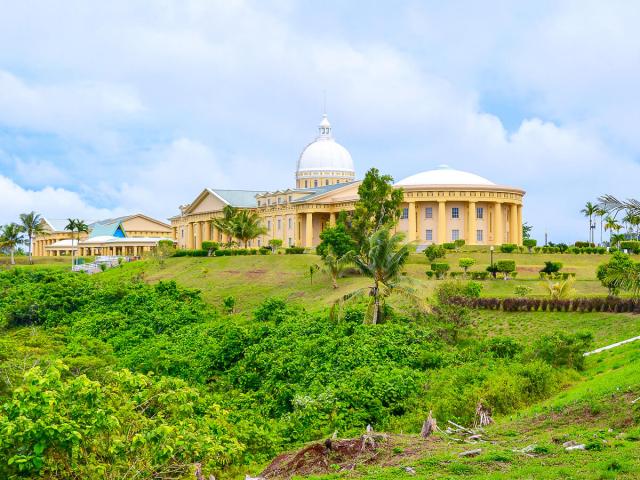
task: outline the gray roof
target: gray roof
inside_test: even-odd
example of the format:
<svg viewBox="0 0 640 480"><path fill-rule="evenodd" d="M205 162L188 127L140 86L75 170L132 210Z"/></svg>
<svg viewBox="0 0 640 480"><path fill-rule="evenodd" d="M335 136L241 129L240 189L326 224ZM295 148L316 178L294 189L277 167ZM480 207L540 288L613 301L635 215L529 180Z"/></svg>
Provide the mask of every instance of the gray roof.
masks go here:
<svg viewBox="0 0 640 480"><path fill-rule="evenodd" d="M257 201L255 197L257 195L267 193L263 191L235 190L213 189L208 189L213 193L230 205L236 207L253 208L257 206Z"/></svg>
<svg viewBox="0 0 640 480"><path fill-rule="evenodd" d="M68 219L52 219L44 218L44 219L48 225L49 224L55 232L60 232L65 231L65 228L68 223Z"/></svg>
<svg viewBox="0 0 640 480"><path fill-rule="evenodd" d="M357 182L347 182L331 185L318 187L316 188L303 189L300 191L309 191L309 194L299 198L293 200L293 203L301 202L305 202L313 199L326 193L352 184Z"/></svg>

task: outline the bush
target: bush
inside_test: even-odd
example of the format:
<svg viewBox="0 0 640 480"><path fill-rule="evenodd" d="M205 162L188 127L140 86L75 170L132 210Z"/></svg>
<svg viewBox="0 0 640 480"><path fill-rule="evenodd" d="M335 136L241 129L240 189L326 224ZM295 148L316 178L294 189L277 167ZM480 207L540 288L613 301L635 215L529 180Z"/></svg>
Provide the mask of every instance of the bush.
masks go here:
<svg viewBox="0 0 640 480"><path fill-rule="evenodd" d="M449 264L444 262L435 262L431 264L431 269L436 275L438 279L444 278L449 270L450 268Z"/></svg>
<svg viewBox="0 0 640 480"><path fill-rule="evenodd" d="M350 251L356 250L356 244L343 223L338 223L335 227L327 228L320 233L320 243L316 248L316 253L324 258L326 256L330 248L340 258Z"/></svg>
<svg viewBox="0 0 640 480"><path fill-rule="evenodd" d="M623 241L621 242L620 243L620 249L625 250L626 250L635 254L636 254L640 253L640 241Z"/></svg>
<svg viewBox="0 0 640 480"><path fill-rule="evenodd" d="M531 253L533 248L536 247L537 243L537 240L533 239L526 239L524 240L523 241L523 246L528 248L529 253Z"/></svg>
<svg viewBox="0 0 640 480"><path fill-rule="evenodd" d="M479 298L483 287L481 284L471 281L467 282L455 281L446 281L437 286L435 290L435 295L438 303L443 304L451 303L451 299L458 298Z"/></svg>
<svg viewBox="0 0 640 480"><path fill-rule="evenodd" d="M496 264L497 271L504 274L505 279L509 278L509 274L510 274L516 270L516 264L514 260L499 260Z"/></svg>
<svg viewBox="0 0 640 480"><path fill-rule="evenodd" d="M574 243L574 247L580 248L589 247L594 247L595 245L595 244L588 242L581 241L577 241Z"/></svg>
<svg viewBox="0 0 640 480"><path fill-rule="evenodd" d="M441 245L431 244L424 251L424 253L427 258L431 262L439 258L444 258L446 254L445 248Z"/></svg>
<svg viewBox="0 0 640 480"><path fill-rule="evenodd" d="M259 254L262 255L267 255L271 253L273 253L272 252L271 248L262 246L264 247L262 247L259 248Z"/></svg>
<svg viewBox="0 0 640 480"><path fill-rule="evenodd" d="M305 248L303 247L289 247L285 249L285 253L288 254L303 254L305 250Z"/></svg>
<svg viewBox="0 0 640 480"><path fill-rule="evenodd" d="M558 272L562 269L563 265L561 262L547 261L545 261L545 266L538 272L543 273L549 275L547 274L552 274Z"/></svg>
<svg viewBox="0 0 640 480"><path fill-rule="evenodd" d="M467 271L467 270L476 263L475 259L471 258L460 258L459 261L459 266L464 269L465 275Z"/></svg>
<svg viewBox="0 0 640 480"><path fill-rule="evenodd" d="M456 248L456 244L452 242L442 243L442 247L447 250L455 250Z"/></svg>
<svg viewBox="0 0 640 480"><path fill-rule="evenodd" d="M466 243L464 239L458 239L454 241L454 243L456 248L460 248L466 244L464 243Z"/></svg>
<svg viewBox="0 0 640 480"><path fill-rule="evenodd" d="M485 272L487 271L483 272L471 272L471 278L474 280L485 280L488 278L489 274L489 272Z"/></svg>
<svg viewBox="0 0 640 480"><path fill-rule="evenodd" d="M515 287L514 293L519 297L525 297L529 295L532 291L532 287L527 286L523 285L519 285Z"/></svg>
<svg viewBox="0 0 640 480"><path fill-rule="evenodd" d="M500 251L503 253L511 253L517 250L517 245L515 244L502 244L500 247Z"/></svg>
<svg viewBox="0 0 640 480"><path fill-rule="evenodd" d="M208 241L203 241L202 244L202 249L208 251L210 255L213 251L214 251L219 249L220 247L218 242Z"/></svg>
<svg viewBox="0 0 640 480"><path fill-rule="evenodd" d="M532 355L536 358L540 359L551 365L558 367L567 367L581 370L584 368L585 358L583 354L588 351L592 344L593 336L590 332L581 332L574 334L570 334L562 332L556 332L552 334L543 336L534 342L532 349Z"/></svg>
<svg viewBox="0 0 640 480"><path fill-rule="evenodd" d="M204 257L208 256L209 251L205 250L192 250L183 249L179 250L175 250L177 251L173 254L173 257Z"/></svg>

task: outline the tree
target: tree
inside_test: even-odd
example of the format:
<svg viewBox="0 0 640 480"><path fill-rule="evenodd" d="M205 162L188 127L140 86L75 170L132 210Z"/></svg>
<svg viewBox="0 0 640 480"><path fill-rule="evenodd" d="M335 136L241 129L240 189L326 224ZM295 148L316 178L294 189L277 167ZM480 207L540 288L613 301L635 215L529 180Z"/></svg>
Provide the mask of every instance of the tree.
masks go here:
<svg viewBox="0 0 640 480"><path fill-rule="evenodd" d="M371 323L376 324L381 317L381 307L384 303L384 298L390 295L393 289L397 287L398 277L402 268L408 259L409 254L408 245L402 245L404 236L399 233L391 235L388 228L384 228L372 234L365 243L364 253L354 256L354 262L362 273L373 280L373 285L369 288L371 300L370 313ZM381 286L385 288L385 292L381 292Z"/></svg>
<svg viewBox="0 0 640 480"><path fill-rule="evenodd" d="M640 215L640 201L633 199L627 199L626 201L622 201L611 195L605 195L599 198L599 205L607 212L614 215L623 210L625 210L633 215Z"/></svg>
<svg viewBox="0 0 640 480"><path fill-rule="evenodd" d="M610 246L613 246L613 237L615 231L616 233L622 228L614 218L608 215L605 219L604 229L609 231L610 233Z"/></svg>
<svg viewBox="0 0 640 480"><path fill-rule="evenodd" d="M340 221L333 227L327 228L320 233L320 243L316 248L316 253L322 257L328 254L329 251L333 251L334 255L341 257L351 251L355 251L357 247L353 239L347 230L346 225Z"/></svg>
<svg viewBox="0 0 640 480"><path fill-rule="evenodd" d="M160 268L164 268L166 259L172 256L176 251L174 243L172 240L160 240L155 248L151 252L150 256L153 260L157 262Z"/></svg>
<svg viewBox="0 0 640 480"><path fill-rule="evenodd" d="M237 212L236 208L230 205L226 205L222 210L223 216L215 218L210 221L211 225L212 225L224 234L225 234L229 237L233 237L233 221L235 216Z"/></svg>
<svg viewBox="0 0 640 480"><path fill-rule="evenodd" d="M630 291L634 298L640 297L640 262L636 262L631 260L628 255L617 251L607 265L606 263L603 269L598 268L598 277L601 281L609 290L609 292L617 293L620 289Z"/></svg>
<svg viewBox="0 0 640 480"><path fill-rule="evenodd" d="M403 191L393 187L393 178L389 175L381 175L377 168L371 168L366 174L358 189L359 200L355 203L355 210L352 217L351 226L352 235L358 245L360 251L366 255L367 249L371 246L369 241L374 233L383 229L390 230L397 222L400 216L400 206L403 200Z"/></svg>
<svg viewBox="0 0 640 480"><path fill-rule="evenodd" d="M281 239L272 239L268 241L268 244L274 254L275 252L281 247L283 243Z"/></svg>
<svg viewBox="0 0 640 480"><path fill-rule="evenodd" d="M460 258L459 261L459 266L464 269L465 276L466 276L468 269L476 263L475 259L471 258Z"/></svg>
<svg viewBox="0 0 640 480"><path fill-rule="evenodd" d="M83 220L79 219L73 219L69 218L65 230L71 231L72 237L72 267L76 263L74 259L77 250L79 255L79 249L80 233L89 233L89 227ZM78 234L77 235L74 249L74 233Z"/></svg>
<svg viewBox="0 0 640 480"><path fill-rule="evenodd" d="M537 240L529 238L523 240L523 246L527 247L530 254L532 252L533 246L534 248L537 244Z"/></svg>
<svg viewBox="0 0 640 480"><path fill-rule="evenodd" d="M332 287L336 290L338 287L337 280L340 274L345 267L353 262L353 251L349 251L340 257L330 246L327 254L322 259L324 266L324 270L330 275L332 282Z"/></svg>
<svg viewBox="0 0 640 480"><path fill-rule="evenodd" d="M430 262L432 262L439 258L444 258L446 254L446 250L442 245L430 244L424 251L425 256L427 257Z"/></svg>
<svg viewBox="0 0 640 480"><path fill-rule="evenodd" d="M594 243L593 234L593 227L594 225L592 221L592 217L597 213L598 207L591 202L587 202L581 212L584 216L589 218L589 232L588 239L589 243Z"/></svg>
<svg viewBox="0 0 640 480"><path fill-rule="evenodd" d="M547 282L543 282L542 285L547 291L549 295L552 299L561 299L569 297L573 294L573 288L574 279L571 277L565 280L557 282L553 282L549 280Z"/></svg>
<svg viewBox="0 0 640 480"><path fill-rule="evenodd" d="M11 223L2 227L0 231L0 246L9 250L10 254L10 261L11 265L15 265L15 251L18 246L24 242L22 236L24 233L24 229L22 226L15 223Z"/></svg>
<svg viewBox="0 0 640 480"><path fill-rule="evenodd" d="M248 246L248 242L258 237L259 236L267 233L267 229L261 225L261 221L259 216L256 212L248 210L241 210L234 216L233 225L234 237L243 242L246 249Z"/></svg>
<svg viewBox="0 0 640 480"><path fill-rule="evenodd" d="M599 245L602 245L603 241L603 235L604 217L607 213L607 211L600 206L598 206L596 213L596 214L600 219L600 240Z"/></svg>
<svg viewBox="0 0 640 480"><path fill-rule="evenodd" d="M531 232L533 228L534 227L530 225L526 222L524 222L522 226L522 236L523 240L526 240L531 238Z"/></svg>
<svg viewBox="0 0 640 480"><path fill-rule="evenodd" d="M20 214L21 225L28 238L28 251L29 263L33 265L32 252L32 245L34 237L44 234L45 230L42 221L42 217L38 214L32 211L33 212Z"/></svg>
<svg viewBox="0 0 640 480"><path fill-rule="evenodd" d="M515 261L511 260L500 260L496 262L496 267L497 271L503 273L505 281L509 278L509 274L516 270L516 265Z"/></svg>

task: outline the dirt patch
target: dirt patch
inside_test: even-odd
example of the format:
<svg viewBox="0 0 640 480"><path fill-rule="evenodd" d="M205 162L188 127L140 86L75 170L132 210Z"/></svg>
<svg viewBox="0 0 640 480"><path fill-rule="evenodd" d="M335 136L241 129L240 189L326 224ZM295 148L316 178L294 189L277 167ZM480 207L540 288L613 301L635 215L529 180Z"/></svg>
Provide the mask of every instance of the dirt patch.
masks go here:
<svg viewBox="0 0 640 480"><path fill-rule="evenodd" d="M251 277L249 278L254 278L263 276L268 271L265 269L258 269L254 270L251 270L246 272L246 276Z"/></svg>
<svg viewBox="0 0 640 480"><path fill-rule="evenodd" d="M354 439L334 440L309 444L296 452L292 452L279 455L271 463L261 474L263 478L276 480L289 479L295 476L304 476L326 474L352 470L359 465L375 464L383 466L408 465L417 458L421 457L427 450L432 450L437 439L425 440L415 436L403 435L376 435L376 441L372 442L364 437Z"/></svg>

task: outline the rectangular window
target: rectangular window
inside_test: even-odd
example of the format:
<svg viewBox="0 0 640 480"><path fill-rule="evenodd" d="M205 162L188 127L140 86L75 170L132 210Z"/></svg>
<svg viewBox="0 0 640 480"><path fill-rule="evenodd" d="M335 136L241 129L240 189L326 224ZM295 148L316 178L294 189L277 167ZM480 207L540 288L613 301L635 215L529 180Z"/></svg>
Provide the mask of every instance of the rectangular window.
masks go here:
<svg viewBox="0 0 640 480"><path fill-rule="evenodd" d="M428 207L426 208L425 209L425 218L429 219L433 218L433 211L432 207Z"/></svg>
<svg viewBox="0 0 640 480"><path fill-rule="evenodd" d="M288 245L291 247L293 243L292 240L292 239L290 236L288 239Z"/></svg>
<svg viewBox="0 0 640 480"><path fill-rule="evenodd" d="M458 219L459 217L459 208L457 207L453 207L451 211L452 213L452 218L454 219Z"/></svg>
<svg viewBox="0 0 640 480"><path fill-rule="evenodd" d="M402 210L401 217L401 219L408 219L408 207L404 207Z"/></svg>
<svg viewBox="0 0 640 480"><path fill-rule="evenodd" d="M455 241L459 239L459 231L458 229L454 229L453 231L452 229L452 241Z"/></svg>
<svg viewBox="0 0 640 480"><path fill-rule="evenodd" d="M267 230L270 231L271 231L271 220L268 220L267 223Z"/></svg>
<svg viewBox="0 0 640 480"><path fill-rule="evenodd" d="M477 207L476 210L476 218L479 219L483 219L483 215L484 211L483 207Z"/></svg>
<svg viewBox="0 0 640 480"><path fill-rule="evenodd" d="M261 241L259 238L257 241L257 246L260 247L261 245Z"/></svg>
<svg viewBox="0 0 640 480"><path fill-rule="evenodd" d="M281 219L278 219L277 222L277 230L280 231L281 229Z"/></svg>
<svg viewBox="0 0 640 480"><path fill-rule="evenodd" d="M291 202L292 201L292 197L290 194L288 197L288 201Z"/></svg>
<svg viewBox="0 0 640 480"><path fill-rule="evenodd" d="M476 234L476 238L477 242L482 242L483 240L483 230L477 230Z"/></svg>
<svg viewBox="0 0 640 480"><path fill-rule="evenodd" d="M289 218L288 221L288 228L291 229L292 227L292 218Z"/></svg>
<svg viewBox="0 0 640 480"><path fill-rule="evenodd" d="M431 241L433 240L433 236L432 233L433 233L431 229L427 229L426 232L426 239L427 241Z"/></svg>
<svg viewBox="0 0 640 480"><path fill-rule="evenodd" d="M261 202L262 201L258 200L257 205L259 208L261 206Z"/></svg>

